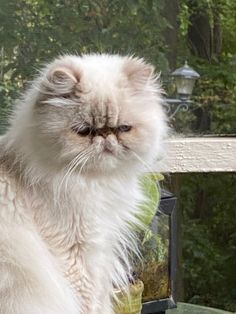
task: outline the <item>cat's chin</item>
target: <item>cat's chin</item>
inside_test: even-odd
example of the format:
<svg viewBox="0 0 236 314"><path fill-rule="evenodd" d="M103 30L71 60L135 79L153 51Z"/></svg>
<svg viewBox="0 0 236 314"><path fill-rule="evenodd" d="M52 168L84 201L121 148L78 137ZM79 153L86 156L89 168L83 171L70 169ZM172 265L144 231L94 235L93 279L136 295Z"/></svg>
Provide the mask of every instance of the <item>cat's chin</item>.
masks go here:
<svg viewBox="0 0 236 314"><path fill-rule="evenodd" d="M110 150L106 148L105 148L102 153L102 156L106 158L106 156L114 156L114 153Z"/></svg>
<svg viewBox="0 0 236 314"><path fill-rule="evenodd" d="M108 150L104 150L97 159L93 160L93 162L88 162L83 168L79 167L76 169L75 174L76 174L84 176L95 176L99 175L103 176L104 175L113 175L118 172L122 172L122 169L124 169L128 166L126 164L127 160L122 160L117 157L114 153Z"/></svg>

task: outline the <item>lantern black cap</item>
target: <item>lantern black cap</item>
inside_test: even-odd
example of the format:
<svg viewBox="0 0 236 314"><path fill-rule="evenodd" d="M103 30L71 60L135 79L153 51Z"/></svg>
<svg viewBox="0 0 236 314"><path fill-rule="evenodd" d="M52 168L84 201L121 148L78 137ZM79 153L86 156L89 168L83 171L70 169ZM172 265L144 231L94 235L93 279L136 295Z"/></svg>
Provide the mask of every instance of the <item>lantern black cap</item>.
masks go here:
<svg viewBox="0 0 236 314"><path fill-rule="evenodd" d="M197 72L190 67L188 65L187 61L185 61L185 65L184 66L180 68L175 70L172 74L172 76L177 77L183 77L191 79L191 78L194 79L198 79L200 76Z"/></svg>

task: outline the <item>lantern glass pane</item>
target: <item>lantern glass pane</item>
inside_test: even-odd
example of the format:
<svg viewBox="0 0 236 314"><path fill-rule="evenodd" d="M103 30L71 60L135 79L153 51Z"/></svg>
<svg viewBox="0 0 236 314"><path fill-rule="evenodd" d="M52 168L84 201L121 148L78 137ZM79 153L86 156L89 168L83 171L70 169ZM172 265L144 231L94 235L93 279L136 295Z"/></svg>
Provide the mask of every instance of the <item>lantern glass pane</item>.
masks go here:
<svg viewBox="0 0 236 314"><path fill-rule="evenodd" d="M175 81L177 90L177 93L180 95L185 95L187 97L192 95L193 88L195 83L195 79L191 78L180 77L176 77Z"/></svg>
<svg viewBox="0 0 236 314"><path fill-rule="evenodd" d="M170 250L170 216L165 213L161 211L158 211L148 229L142 236L141 243L142 241L141 250L143 258L142 262L137 264L136 272L139 278L143 281L144 285L144 289L142 297L143 302L151 301L169 298L171 294L170 277L169 269L170 255L169 248Z"/></svg>

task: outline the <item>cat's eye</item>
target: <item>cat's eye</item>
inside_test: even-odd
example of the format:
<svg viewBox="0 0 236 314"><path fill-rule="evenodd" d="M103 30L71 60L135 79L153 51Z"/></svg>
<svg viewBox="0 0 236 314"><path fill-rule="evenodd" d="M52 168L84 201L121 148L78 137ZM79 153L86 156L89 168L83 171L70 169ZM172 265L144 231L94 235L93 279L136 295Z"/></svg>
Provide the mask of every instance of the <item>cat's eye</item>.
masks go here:
<svg viewBox="0 0 236 314"><path fill-rule="evenodd" d="M129 132L132 128L132 126L128 125L121 125L117 128L119 132Z"/></svg>
<svg viewBox="0 0 236 314"><path fill-rule="evenodd" d="M82 136L86 136L90 134L92 130L90 126L86 125L87 126L80 127L76 127L72 128L73 131L77 133L77 134Z"/></svg>

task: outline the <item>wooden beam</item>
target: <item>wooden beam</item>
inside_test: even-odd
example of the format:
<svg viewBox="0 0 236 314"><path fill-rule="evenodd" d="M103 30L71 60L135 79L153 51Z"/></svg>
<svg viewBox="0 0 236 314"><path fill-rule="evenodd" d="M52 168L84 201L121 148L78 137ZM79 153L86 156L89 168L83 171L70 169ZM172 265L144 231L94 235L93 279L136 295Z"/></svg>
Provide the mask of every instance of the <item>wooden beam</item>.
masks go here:
<svg viewBox="0 0 236 314"><path fill-rule="evenodd" d="M166 146L166 152L161 161L157 161L154 166L154 171L163 172L174 173L197 172L232 172L236 171L236 137L188 137L186 138L172 138L167 141Z"/></svg>

